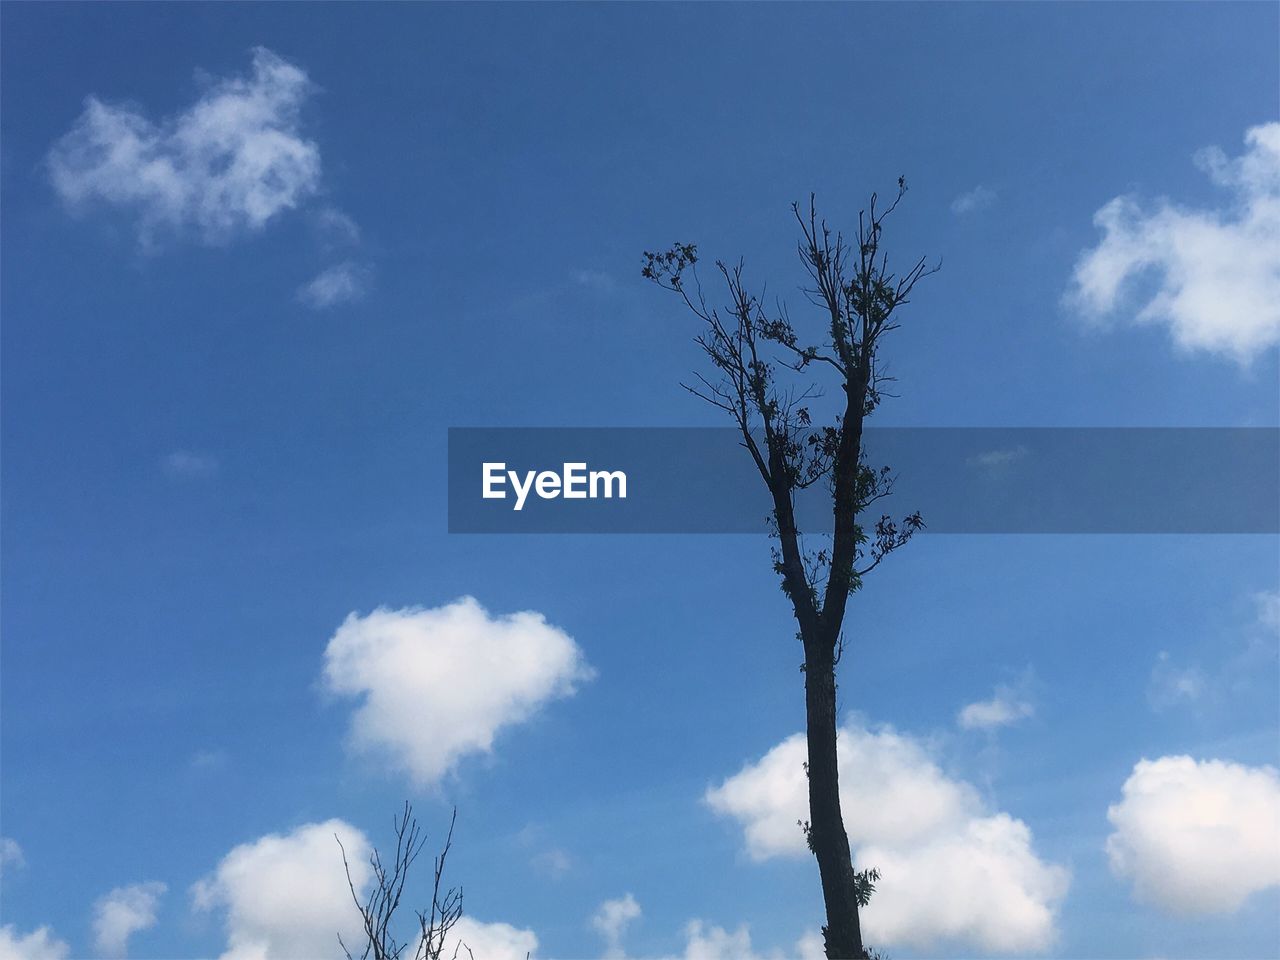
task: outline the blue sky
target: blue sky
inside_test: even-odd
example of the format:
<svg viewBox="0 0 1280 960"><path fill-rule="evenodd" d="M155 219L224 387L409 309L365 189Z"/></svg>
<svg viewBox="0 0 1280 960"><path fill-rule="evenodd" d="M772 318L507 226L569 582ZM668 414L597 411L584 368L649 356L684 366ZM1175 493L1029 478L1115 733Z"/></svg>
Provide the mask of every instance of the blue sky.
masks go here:
<svg viewBox="0 0 1280 960"><path fill-rule="evenodd" d="M800 283L789 204L813 191L836 224L905 173L911 189L893 225L894 252L942 257L887 347L902 395L876 413L878 424L945 426L1277 426L1280 18L1275 5L7 5L3 8L3 692L0 956L297 956L330 949L332 833L385 845L393 812L409 796L434 839L459 807L454 879L465 885L471 937L493 956L746 956L805 955L821 917L815 867L794 850L786 743L802 724L799 648L761 536L455 537L445 533L445 428L482 425L720 425L678 385L699 362L691 319L639 279L640 251L687 238L787 293ZM1280 871L1275 537L921 536L877 571L852 606L842 692L849 749L883 778L847 801L870 823L900 805L909 826L879 823L854 841L886 874L866 924L893 957L1042 953L1061 957L1274 956ZM504 671L480 682L482 654Z"/></svg>

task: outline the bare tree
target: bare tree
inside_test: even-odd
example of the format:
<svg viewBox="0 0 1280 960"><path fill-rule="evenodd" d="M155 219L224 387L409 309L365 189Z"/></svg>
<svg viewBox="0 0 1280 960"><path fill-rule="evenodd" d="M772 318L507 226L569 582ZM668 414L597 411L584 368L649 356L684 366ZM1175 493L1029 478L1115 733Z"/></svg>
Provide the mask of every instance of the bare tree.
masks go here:
<svg viewBox="0 0 1280 960"><path fill-rule="evenodd" d="M451 849L456 814L454 810L446 840L434 863L434 877L429 909L416 911L418 929L411 941L400 943L391 930L410 870L426 843L408 800L402 813L394 819L395 849L391 865L385 865L376 847L368 858L373 874L373 887L363 900L355 888L345 849L337 837L352 898L362 917L364 945L358 956L363 960L402 960L409 945L414 945L413 960L443 960L448 935L462 915L462 889L444 888L443 881L446 858ZM339 934L338 940L348 960L355 960L355 956ZM448 960L455 960L462 945L457 944Z"/></svg>
<svg viewBox="0 0 1280 960"><path fill-rule="evenodd" d="M868 895L867 876L854 871L840 804L837 758L836 669L843 651L846 604L868 573L924 525L918 512L896 521L884 514L868 530L860 520L865 509L891 492L894 480L888 468L873 469L864 461L863 423L885 396L890 378L877 356L883 335L897 327L897 310L907 303L917 281L936 270L921 259L900 275L891 271L882 244L884 224L907 192L904 178L899 178L896 198L882 209L873 193L851 243L818 217L812 196L807 210L792 205L801 234L798 250L811 284L803 289L807 299L820 310L826 338L812 346L800 339L782 302L769 309L745 284L743 264L715 263L728 297L725 306L710 306L697 276L697 247L680 243L661 253L645 252L642 276L677 294L704 326L697 340L716 373L685 388L730 416L772 498L771 533L775 537L774 566L792 606L804 652L810 820L802 825L819 867L827 921L823 929L827 958L866 958L859 921L859 900ZM824 482L832 498L833 516L827 548L807 549L795 520L796 493ZM799 388L778 383L782 371L821 371L840 385L833 424L815 427L809 404L822 394L816 379Z"/></svg>

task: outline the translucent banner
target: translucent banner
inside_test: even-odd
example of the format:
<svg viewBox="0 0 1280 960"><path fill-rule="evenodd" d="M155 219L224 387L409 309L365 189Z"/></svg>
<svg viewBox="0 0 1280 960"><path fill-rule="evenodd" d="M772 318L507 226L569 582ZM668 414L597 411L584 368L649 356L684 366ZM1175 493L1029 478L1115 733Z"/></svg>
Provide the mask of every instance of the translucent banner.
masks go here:
<svg viewBox="0 0 1280 960"><path fill-rule="evenodd" d="M867 428L863 444L868 467L889 466L896 480L893 495L870 506L865 519L920 512L931 533L1280 533L1280 430L1273 428L925 428ZM450 533L764 533L772 501L739 433L731 428L450 428L448 446L448 521ZM833 518L829 487L822 480L795 497L797 524L807 533L829 532Z"/></svg>

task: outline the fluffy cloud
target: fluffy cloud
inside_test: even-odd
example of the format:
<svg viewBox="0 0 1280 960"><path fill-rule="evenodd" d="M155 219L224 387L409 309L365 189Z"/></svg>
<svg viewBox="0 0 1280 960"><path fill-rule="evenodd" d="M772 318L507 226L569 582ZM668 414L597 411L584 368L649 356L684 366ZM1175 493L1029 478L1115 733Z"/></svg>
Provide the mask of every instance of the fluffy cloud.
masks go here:
<svg viewBox="0 0 1280 960"><path fill-rule="evenodd" d="M705 926L702 920L692 920L686 927L686 946L684 957L688 960L754 960L756 955L753 951L748 928L744 925L731 932L716 926Z"/></svg>
<svg viewBox="0 0 1280 960"><path fill-rule="evenodd" d="M353 887L363 897L373 880L369 859L373 847L361 831L338 818L320 823L306 824L286 834L271 834L233 848L222 860L212 874L193 885L192 896L197 910L224 910L227 944L221 960L307 960L342 956L338 935L358 955L357 945L364 942L360 914L352 900L343 863L344 849ZM468 956L467 947L478 960L523 960L538 949L534 932L502 923L486 923L464 916L452 929L443 956Z"/></svg>
<svg viewBox="0 0 1280 960"><path fill-rule="evenodd" d="M23 937L11 923L0 927L0 960L64 960L70 953L69 945L58 939L48 927L41 927Z"/></svg>
<svg viewBox="0 0 1280 960"><path fill-rule="evenodd" d="M123 957L127 954L128 940L133 934L152 927L156 924L158 902L167 889L164 883L150 882L115 888L97 900L93 913L94 947L102 957Z"/></svg>
<svg viewBox="0 0 1280 960"><path fill-rule="evenodd" d="M473 957L477 960L523 960L536 953L538 942L536 935L531 931L500 922L486 923L464 916L454 926L446 942L442 957Z"/></svg>
<svg viewBox="0 0 1280 960"><path fill-rule="evenodd" d="M367 293L370 272L364 267L350 261L347 261L328 268L298 289L297 296L299 301L315 309L323 309L359 300Z"/></svg>
<svg viewBox="0 0 1280 960"><path fill-rule="evenodd" d="M884 876L863 919L864 931L871 942L927 949L940 942L964 943L992 952L1023 952L1047 949L1055 939L1057 910L1069 882L1066 869L1043 861L1034 852L1031 833L1026 824L1003 813L989 813L972 785L946 776L918 741L887 728L874 731L850 724L839 732L843 815L859 868L877 867ZM747 853L756 860L809 855L797 821L807 819L806 747L803 735L794 735L769 751L765 756L707 792L706 800L713 810L737 820L743 827Z"/></svg>
<svg viewBox="0 0 1280 960"><path fill-rule="evenodd" d="M323 676L327 688L338 695L361 699L352 720L352 740L357 747L384 752L422 784L437 782L466 754L488 752L499 730L525 720L547 701L571 695L591 673L578 646L566 633L547 623L541 614L529 611L492 617L474 598L466 597L440 608L378 609L366 616L350 614L327 644Z"/></svg>
<svg viewBox="0 0 1280 960"><path fill-rule="evenodd" d="M604 901L592 918L592 926L599 932L606 942L605 957L623 957L622 938L629 924L641 916L641 907L630 892L623 897Z"/></svg>
<svg viewBox="0 0 1280 960"><path fill-rule="evenodd" d="M362 890L370 880L369 855L372 849L364 833L341 820L303 825L286 835L272 834L231 849L212 874L196 883L191 891L196 908L203 910L224 909L227 944L222 960L302 960L339 955L338 934L349 944L360 943L361 921L349 890L337 838L342 839L356 890Z"/></svg>
<svg viewBox="0 0 1280 960"><path fill-rule="evenodd" d="M143 244L152 244L160 235L193 232L206 242L221 241L242 230L258 230L276 215L295 207L319 188L321 164L318 147L300 132L300 110L313 87L304 71L264 48L256 48L249 76L214 81L199 99L178 115L154 123L133 106L107 104L91 95L74 127L49 151L48 168L54 188L69 207L80 208L97 203L127 210L135 216Z"/></svg>
<svg viewBox="0 0 1280 960"><path fill-rule="evenodd" d="M1280 884L1280 777L1272 767L1252 767L1219 760L1197 761L1187 756L1170 756L1138 762L1122 789L1122 800L1108 809L1107 816L1114 829L1105 846L1113 873L1132 881L1136 898L1179 914L1232 913L1252 894Z"/></svg>
<svg viewBox="0 0 1280 960"><path fill-rule="evenodd" d="M1145 206L1131 196L1116 197L1095 213L1094 222L1104 235L1100 244L1082 255L1076 266L1068 300L1093 318L1117 312L1137 278L1155 279L1153 291L1137 309L1135 322L1166 325L1179 348L1225 354L1243 364L1280 340L1280 122L1250 128L1245 135L1246 153L1232 160L1216 148L1203 151L1195 159L1215 183L1231 192L1234 202L1220 210L1188 209L1163 200Z"/></svg>
<svg viewBox="0 0 1280 960"><path fill-rule="evenodd" d="M1031 702L1019 688L1006 685L998 685L991 699L971 703L963 707L957 715L957 722L961 728L968 730L990 730L1013 724L1034 714L1034 708Z"/></svg>

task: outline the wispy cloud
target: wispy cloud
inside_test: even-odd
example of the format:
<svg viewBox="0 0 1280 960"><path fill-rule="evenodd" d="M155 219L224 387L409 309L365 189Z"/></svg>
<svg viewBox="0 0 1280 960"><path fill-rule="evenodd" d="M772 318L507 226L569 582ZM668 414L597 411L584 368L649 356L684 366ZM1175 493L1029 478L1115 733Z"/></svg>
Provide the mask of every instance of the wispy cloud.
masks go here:
<svg viewBox="0 0 1280 960"><path fill-rule="evenodd" d="M583 269L573 270L571 275L574 283L579 286L601 293L613 293L617 288L617 283L613 276L602 271Z"/></svg>
<svg viewBox="0 0 1280 960"><path fill-rule="evenodd" d="M25 857L19 844L10 837L0 837L0 874L11 868L20 868L25 866Z"/></svg>
<svg viewBox="0 0 1280 960"><path fill-rule="evenodd" d="M567 852L562 849L553 847L539 852L532 857L531 864L538 872L555 879L559 879L569 872L573 866L573 861Z"/></svg>
<svg viewBox="0 0 1280 960"><path fill-rule="evenodd" d="M1230 193L1230 200L1217 209L1188 209L1165 199L1145 204L1131 196L1116 197L1096 212L1094 222L1103 234L1101 242L1080 257L1065 301L1093 321L1119 313L1132 298L1134 323L1164 325L1180 349L1224 355L1243 365L1280 341L1280 123L1270 123L1247 130L1245 154L1232 160L1216 147L1199 152L1195 160L1214 183ZM1154 293L1128 297L1139 277L1155 280Z"/></svg>
<svg viewBox="0 0 1280 960"><path fill-rule="evenodd" d="M1239 638L1235 643L1214 643L1212 657L1202 657L1199 663L1164 650L1159 651L1146 688L1148 703L1157 712L1178 708L1190 708L1198 711L1229 708L1242 697L1259 690L1273 678L1280 659L1277 647L1277 632L1280 628L1280 591L1263 591L1250 598L1254 608L1250 617L1238 626Z"/></svg>
<svg viewBox="0 0 1280 960"><path fill-rule="evenodd" d="M1254 598L1257 608L1258 624L1273 633L1280 632L1280 590L1273 590L1257 593Z"/></svg>
<svg viewBox="0 0 1280 960"><path fill-rule="evenodd" d="M218 472L219 464L217 459L211 455L189 450L173 450L160 458L160 469L168 476L174 479L205 479L213 476Z"/></svg>
<svg viewBox="0 0 1280 960"><path fill-rule="evenodd" d="M984 451L968 458L966 462L970 466L991 470L1002 468L1007 466L1026 457L1030 453L1026 446L1021 445L1011 448L1006 448Z"/></svg>
<svg viewBox="0 0 1280 960"><path fill-rule="evenodd" d="M573 868L573 859L566 850L549 842L544 828L534 824L529 824L519 831L516 838L520 846L530 851L529 863L538 873L558 880Z"/></svg>
<svg viewBox="0 0 1280 960"><path fill-rule="evenodd" d="M134 106L110 104L90 95L81 116L49 152L47 166L55 190L69 207L80 210L96 204L125 210L134 217L139 238L149 248L163 237L191 234L206 242L222 242L239 232L258 230L279 214L296 207L319 188L321 165L319 147L302 134L300 113L313 87L304 71L261 46L254 50L250 74L217 81L185 111L154 122Z"/></svg>
<svg viewBox="0 0 1280 960"><path fill-rule="evenodd" d="M1153 709L1160 710L1175 706L1195 703L1205 695L1208 684L1207 678L1198 666L1180 666L1176 664L1168 651L1161 650L1158 655L1148 683L1148 700Z"/></svg>
<svg viewBox="0 0 1280 960"><path fill-rule="evenodd" d="M193 771L210 771L224 768L229 763L229 754L223 749L202 749L193 753L188 761L188 768Z"/></svg>
<svg viewBox="0 0 1280 960"><path fill-rule="evenodd" d="M957 215L964 215L980 211L991 206L997 198L997 194L994 189L983 185L979 185L956 197L951 204L951 211Z"/></svg>
<svg viewBox="0 0 1280 960"><path fill-rule="evenodd" d="M344 212L334 207L325 207L314 214L312 222L323 244L329 248L359 244L362 236L362 231L354 219Z"/></svg>
<svg viewBox="0 0 1280 960"><path fill-rule="evenodd" d="M299 288L297 295L299 301L315 309L325 309L362 299L367 293L371 277L369 269L350 260L328 268Z"/></svg>
<svg viewBox="0 0 1280 960"><path fill-rule="evenodd" d="M1034 715L1034 707L1028 692L1029 680L1025 679L1015 685L1001 684L997 686L991 698L967 704L957 714L957 724L964 730L992 730L1017 723Z"/></svg>

